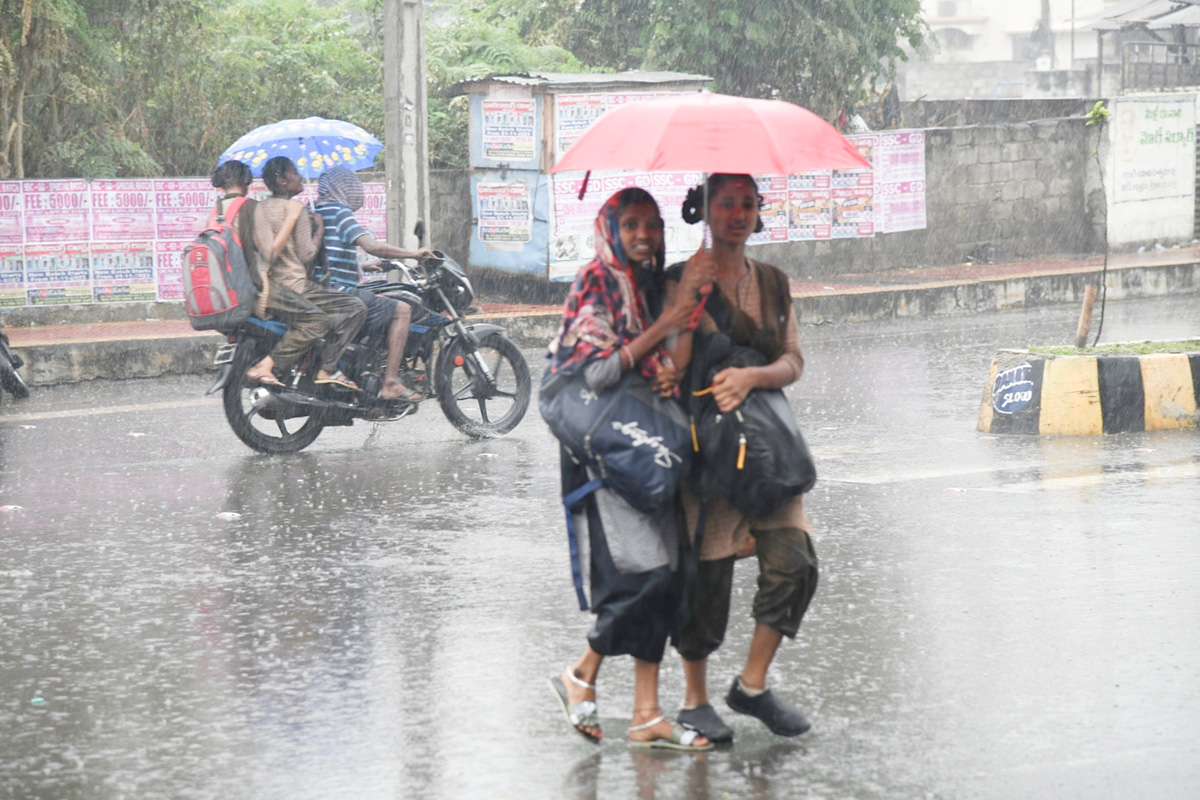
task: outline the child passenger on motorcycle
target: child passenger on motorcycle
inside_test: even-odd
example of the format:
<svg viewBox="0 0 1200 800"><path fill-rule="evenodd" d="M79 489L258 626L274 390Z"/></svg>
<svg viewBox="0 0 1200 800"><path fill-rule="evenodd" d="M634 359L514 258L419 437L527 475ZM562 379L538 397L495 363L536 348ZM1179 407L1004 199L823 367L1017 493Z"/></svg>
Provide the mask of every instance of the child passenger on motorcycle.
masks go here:
<svg viewBox="0 0 1200 800"><path fill-rule="evenodd" d="M256 315L264 319L272 317L288 323L290 327L271 353L247 371L247 379L270 385L282 385L273 372L277 369L286 370L295 364L318 338L327 337L315 383L358 389L336 366L346 347L362 326L367 314L366 305L357 298L328 289L313 281L309 271L319 249L323 230L322 217L305 212L293 228L290 239L276 258L270 260L256 306ZM289 214L290 199L302 191L301 179L291 159L280 156L268 160L263 168L263 179L273 196L258 203L254 211L254 237L260 253L272 253L273 239L282 232Z"/></svg>
<svg viewBox="0 0 1200 800"><path fill-rule="evenodd" d="M378 396L415 403L425 398L400 380L399 369L402 362L411 319L411 307L406 303L378 295L368 289L358 287L361 277L357 256L357 247L378 258L419 258L433 254L429 249L410 251L378 240L355 219L354 214L363 204L365 195L362 183L350 169L338 166L322 174L318 184L318 198L316 210L324 220L324 242L331 288L362 300L367 305L366 332L374 334L387 330L387 356L384 383ZM322 272L316 276L319 281L325 276Z"/></svg>

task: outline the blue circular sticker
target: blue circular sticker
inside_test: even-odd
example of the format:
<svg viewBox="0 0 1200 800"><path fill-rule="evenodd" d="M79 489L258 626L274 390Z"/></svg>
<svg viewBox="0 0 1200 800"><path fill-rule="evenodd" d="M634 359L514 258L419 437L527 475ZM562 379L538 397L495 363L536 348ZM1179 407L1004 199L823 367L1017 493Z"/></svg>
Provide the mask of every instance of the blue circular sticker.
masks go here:
<svg viewBox="0 0 1200 800"><path fill-rule="evenodd" d="M1030 377L1032 366L1027 361L1017 366L997 374L992 388L992 405L995 411L1001 414L1013 414L1025 408L1033 399L1035 387Z"/></svg>

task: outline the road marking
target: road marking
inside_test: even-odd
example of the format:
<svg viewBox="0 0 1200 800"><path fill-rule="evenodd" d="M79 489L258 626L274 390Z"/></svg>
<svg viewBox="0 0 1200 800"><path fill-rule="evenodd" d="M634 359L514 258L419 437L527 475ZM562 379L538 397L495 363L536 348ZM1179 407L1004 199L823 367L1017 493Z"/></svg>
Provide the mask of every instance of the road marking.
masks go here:
<svg viewBox="0 0 1200 800"><path fill-rule="evenodd" d="M1154 480L1180 480L1200 476L1200 465L1184 463L1159 466L1148 466L1141 469L1113 472L1098 471L1082 475L1036 480L1025 483L1017 483L1000 486L974 488L970 491L982 491L1004 493L1032 493L1042 491L1076 490L1120 483L1143 482Z"/></svg>
<svg viewBox="0 0 1200 800"><path fill-rule="evenodd" d="M114 406L101 408L86 408L7 415L0 416L0 424L12 422L21 422L103 415L195 407L219 402L219 398L201 398L195 399L133 405Z"/></svg>

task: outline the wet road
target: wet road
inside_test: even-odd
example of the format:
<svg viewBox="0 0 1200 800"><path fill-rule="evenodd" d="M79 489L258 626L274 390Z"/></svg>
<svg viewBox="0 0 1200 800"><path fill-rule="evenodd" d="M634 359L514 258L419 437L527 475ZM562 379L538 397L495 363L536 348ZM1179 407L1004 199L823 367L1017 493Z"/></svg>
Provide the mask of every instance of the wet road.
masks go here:
<svg viewBox="0 0 1200 800"><path fill-rule="evenodd" d="M203 378L57 387L0 407L0 504L24 507L0 517L0 798L1066 798L1196 798L1200 790L1200 441L1194 431L1083 438L985 438L973 429L993 349L1073 337L1073 310L1053 309L978 317L802 328L809 369L790 393L822 474L808 502L822 567L821 586L796 643L785 645L771 675L773 685L809 713L815 728L798 740L778 740L752 719L726 714L738 733L734 747L699 756L632 753L623 742L633 698L630 661L609 661L599 679L606 743L597 748L570 733L544 683L581 649L589 618L574 609L565 552L554 445L535 411L506 439L478 443L461 437L430 403L416 417L389 425L330 430L299 457L255 456L233 437ZM1200 300L1186 298L1109 305L1104 339L1176 338L1200 333ZM709 665L716 698L738 669L748 643L754 571L751 562L739 565L729 639ZM682 671L671 653L663 667L662 700L670 712L682 696ZM526 353L540 374L540 353Z"/></svg>

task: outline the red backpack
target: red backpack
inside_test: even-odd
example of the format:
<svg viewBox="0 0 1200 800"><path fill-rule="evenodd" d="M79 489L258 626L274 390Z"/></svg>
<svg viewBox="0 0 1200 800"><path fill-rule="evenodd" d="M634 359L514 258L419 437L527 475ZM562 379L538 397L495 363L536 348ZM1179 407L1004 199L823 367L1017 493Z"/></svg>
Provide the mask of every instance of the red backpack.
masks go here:
<svg viewBox="0 0 1200 800"><path fill-rule="evenodd" d="M250 270L251 266L246 263L240 239L232 222L247 199L240 197L232 200L227 210L227 218L220 212L220 200L209 218L207 227L183 252L182 277L185 312L194 329L228 331L242 323L253 314L257 292Z"/></svg>

